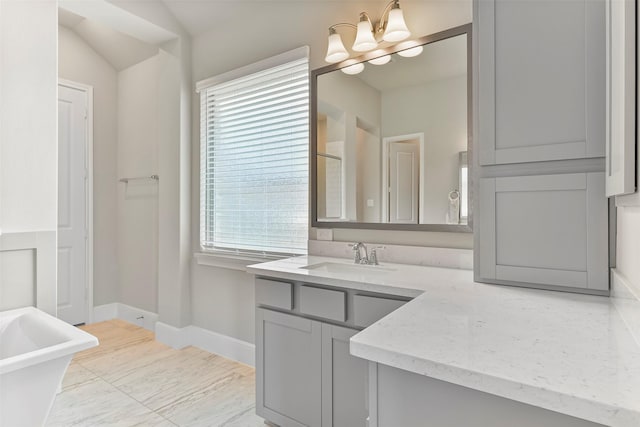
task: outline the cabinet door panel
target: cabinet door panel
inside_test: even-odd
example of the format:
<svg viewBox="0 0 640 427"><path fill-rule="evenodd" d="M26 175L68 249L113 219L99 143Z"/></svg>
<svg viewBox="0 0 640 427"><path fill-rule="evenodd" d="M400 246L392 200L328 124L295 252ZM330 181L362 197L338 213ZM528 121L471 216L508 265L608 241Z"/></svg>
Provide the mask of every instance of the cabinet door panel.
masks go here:
<svg viewBox="0 0 640 427"><path fill-rule="evenodd" d="M256 312L256 348L257 352L256 363L256 411L258 415L281 426L321 426L321 387L320 383L321 363L321 323L303 318L258 308Z"/></svg>
<svg viewBox="0 0 640 427"><path fill-rule="evenodd" d="M479 234L480 279L502 282L515 282L597 290L608 290L608 267L607 202L604 192L604 173L581 173L575 174L497 178L485 178L480 180L481 216Z"/></svg>
<svg viewBox="0 0 640 427"><path fill-rule="evenodd" d="M322 427L365 427L367 415L367 388L368 364L365 360L352 356L349 351L349 339L359 331L322 323L322 392L323 396L322 421Z"/></svg>
<svg viewBox="0 0 640 427"><path fill-rule="evenodd" d="M479 118L479 148L480 164L486 165L597 157L604 156L605 120L605 9L603 0L567 0L549 1L527 0L515 2L508 0L484 0L477 2L477 16L479 52Z"/></svg>

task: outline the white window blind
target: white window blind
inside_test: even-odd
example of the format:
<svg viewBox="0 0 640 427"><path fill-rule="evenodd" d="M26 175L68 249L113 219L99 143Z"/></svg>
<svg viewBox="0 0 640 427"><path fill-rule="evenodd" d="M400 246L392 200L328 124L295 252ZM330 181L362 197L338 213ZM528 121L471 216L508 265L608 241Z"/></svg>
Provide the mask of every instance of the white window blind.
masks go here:
<svg viewBox="0 0 640 427"><path fill-rule="evenodd" d="M308 233L308 192L309 82L308 59L304 57L238 78L209 86L201 89L201 216L201 246L205 249L225 249L290 254L306 254Z"/></svg>

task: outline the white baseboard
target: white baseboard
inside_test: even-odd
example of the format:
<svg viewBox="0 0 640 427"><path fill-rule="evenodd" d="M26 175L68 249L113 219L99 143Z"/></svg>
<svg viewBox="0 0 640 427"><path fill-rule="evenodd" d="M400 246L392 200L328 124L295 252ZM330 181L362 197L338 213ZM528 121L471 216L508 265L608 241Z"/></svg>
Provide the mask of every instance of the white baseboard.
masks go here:
<svg viewBox="0 0 640 427"><path fill-rule="evenodd" d="M160 322L156 322L155 335L156 340L169 346L175 349L181 349L190 345L188 327L183 328L179 328Z"/></svg>
<svg viewBox="0 0 640 427"><path fill-rule="evenodd" d="M191 345L201 349L250 366L255 366L255 345L238 339L217 333L206 329L191 325L187 327Z"/></svg>
<svg viewBox="0 0 640 427"><path fill-rule="evenodd" d="M214 354L251 366L255 366L255 345L241 340L191 325L183 328L179 328L160 322L156 322L156 340L176 349L180 349L189 346L194 346Z"/></svg>
<svg viewBox="0 0 640 427"><path fill-rule="evenodd" d="M155 326L158 320L158 314L120 303L118 303L118 318L139 326L151 331L155 331Z"/></svg>
<svg viewBox="0 0 640 427"><path fill-rule="evenodd" d="M155 326L159 316L155 313L144 310L121 303L111 303L94 307L93 318L94 323L118 318L139 326L151 331L155 331Z"/></svg>
<svg viewBox="0 0 640 427"><path fill-rule="evenodd" d="M192 346L250 366L255 366L255 345L238 339L217 333L200 327L191 325L180 328L158 321L158 314L120 303L113 303L93 307L93 322L99 322L118 318L155 332L155 339L175 349L181 349L188 346Z"/></svg>
<svg viewBox="0 0 640 427"><path fill-rule="evenodd" d="M96 306L94 306L93 311L93 323L95 323L109 320L119 317L117 316L118 310L118 303L112 303Z"/></svg>

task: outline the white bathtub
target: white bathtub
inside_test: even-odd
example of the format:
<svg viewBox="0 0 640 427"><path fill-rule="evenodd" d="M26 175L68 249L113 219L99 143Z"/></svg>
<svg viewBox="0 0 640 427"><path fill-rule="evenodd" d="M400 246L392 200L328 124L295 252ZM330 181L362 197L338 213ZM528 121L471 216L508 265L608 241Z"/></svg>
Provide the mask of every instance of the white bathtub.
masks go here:
<svg viewBox="0 0 640 427"><path fill-rule="evenodd" d="M74 353L99 345L97 338L33 307L27 307L10 311L0 312L0 427L34 427L44 425L56 395L57 390Z"/></svg>

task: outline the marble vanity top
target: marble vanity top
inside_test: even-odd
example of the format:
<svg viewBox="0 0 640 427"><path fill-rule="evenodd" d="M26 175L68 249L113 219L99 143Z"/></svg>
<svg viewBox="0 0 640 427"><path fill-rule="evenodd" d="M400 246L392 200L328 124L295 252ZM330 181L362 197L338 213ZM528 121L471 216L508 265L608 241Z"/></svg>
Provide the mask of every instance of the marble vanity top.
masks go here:
<svg viewBox="0 0 640 427"><path fill-rule="evenodd" d="M610 298L473 283L472 271L385 263L382 274L374 266L342 271L307 267L327 263L353 263L349 260L323 257L303 256L249 266L246 271L259 275L413 297L411 301L351 338L350 351L355 356L430 377L610 426L623 427L640 426L640 347L624 323Z"/></svg>

